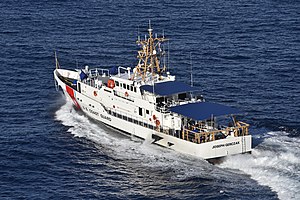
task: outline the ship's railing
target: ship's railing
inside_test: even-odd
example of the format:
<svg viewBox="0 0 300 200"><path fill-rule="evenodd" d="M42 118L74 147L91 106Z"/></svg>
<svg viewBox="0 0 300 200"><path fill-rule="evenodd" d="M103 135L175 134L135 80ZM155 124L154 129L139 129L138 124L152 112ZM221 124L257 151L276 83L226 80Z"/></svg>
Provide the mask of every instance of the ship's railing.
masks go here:
<svg viewBox="0 0 300 200"><path fill-rule="evenodd" d="M114 95L115 95L124 99L134 102L135 97L134 99L130 94L129 96L128 92L121 92L114 90Z"/></svg>
<svg viewBox="0 0 300 200"><path fill-rule="evenodd" d="M238 121L234 127L228 127L218 130L214 129L210 130L206 129L203 129L203 127L192 127L188 129L183 129L181 134L181 138L185 140L200 144L201 143L203 143L225 138L230 135L236 137L248 135L249 133L248 128L249 130L249 124L239 121Z"/></svg>
<svg viewBox="0 0 300 200"><path fill-rule="evenodd" d="M146 128L147 128L163 133L170 135L172 135L179 138L180 137L180 133L179 131L177 132L173 129L168 128L170 127L160 125L158 126L154 125L153 122L149 121L149 119L147 119L129 114L116 109L106 108L104 107L105 109L108 113L109 114L113 116L124 120L132 123L137 124Z"/></svg>
<svg viewBox="0 0 300 200"><path fill-rule="evenodd" d="M94 68L89 70L89 74L91 78L96 77L99 75L101 76L106 75L104 76L109 76L110 74L108 69L98 68Z"/></svg>
<svg viewBox="0 0 300 200"><path fill-rule="evenodd" d="M245 136L249 134L248 130L249 128L249 124L240 121L236 122L236 127L228 127L218 130L214 129L210 130L207 129L207 123L205 128L203 124L203 126L186 128L181 131L177 131L166 126L158 125L160 126L153 125L153 123L148 120L144 118L128 114L119 110L111 109L106 107L106 111L113 116L124 120L153 130L185 140L191 142L199 144L225 138L228 136L238 137L241 136ZM213 125L212 123L209 125Z"/></svg>
<svg viewBox="0 0 300 200"><path fill-rule="evenodd" d="M151 129L155 129L155 125L153 125L147 120L141 117L136 116L128 114L128 113L123 112L119 110L113 109L108 108L107 111L109 114L116 117L132 123L137 124L141 126L146 127Z"/></svg>

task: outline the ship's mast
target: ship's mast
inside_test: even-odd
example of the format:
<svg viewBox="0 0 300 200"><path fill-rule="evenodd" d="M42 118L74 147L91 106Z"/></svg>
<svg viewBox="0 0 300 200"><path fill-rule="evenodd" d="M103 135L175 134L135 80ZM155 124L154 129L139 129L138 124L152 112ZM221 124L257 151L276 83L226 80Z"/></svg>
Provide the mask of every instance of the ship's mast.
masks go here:
<svg viewBox="0 0 300 200"><path fill-rule="evenodd" d="M151 73L154 77L157 73L160 77L162 73L166 71L166 69L165 62L161 63L160 58L165 55L165 52L161 49L161 45L164 41L168 40L163 36L162 38L158 38L157 35L153 39L153 30L151 27L150 19L149 22L148 35L148 39L146 35L145 34L145 39L143 40L142 41L138 35L137 45L141 46L141 50L138 51L138 55L137 57L139 61L134 71L133 78L134 79L137 77L141 77L144 82L146 80L145 79L149 73Z"/></svg>

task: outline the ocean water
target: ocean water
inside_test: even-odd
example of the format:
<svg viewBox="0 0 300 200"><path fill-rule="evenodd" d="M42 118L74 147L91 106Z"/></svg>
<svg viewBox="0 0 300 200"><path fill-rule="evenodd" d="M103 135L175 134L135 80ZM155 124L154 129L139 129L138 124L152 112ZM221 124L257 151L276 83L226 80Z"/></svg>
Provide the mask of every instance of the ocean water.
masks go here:
<svg viewBox="0 0 300 200"><path fill-rule="evenodd" d="M260 1L169 1L101 1L95 0L79 1L75 0L59 1L8 0L0 2L0 61L1 65L0 76L1 83L0 92L0 199L300 199L300 47L300 2L268 0ZM134 138L129 138L88 118L81 111L75 111L70 102L66 102L62 95L55 91L53 78L54 62L54 51L56 50L60 61L61 67L71 69L88 65L92 67L133 66L137 63L136 56L137 47L135 41L139 28L140 34L145 34L149 18L155 31L170 38L170 71L181 81L189 83L191 54L193 66L194 85L200 88L207 101L216 102L236 107L246 113L241 119L251 124L254 148L252 154L228 157L222 164L213 165L203 160L158 147Z"/></svg>

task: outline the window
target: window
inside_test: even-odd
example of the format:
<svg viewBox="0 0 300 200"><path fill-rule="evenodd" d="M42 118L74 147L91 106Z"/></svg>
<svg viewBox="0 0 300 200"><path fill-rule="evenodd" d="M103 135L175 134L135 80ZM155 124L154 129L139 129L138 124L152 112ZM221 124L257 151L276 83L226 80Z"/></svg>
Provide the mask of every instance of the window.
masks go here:
<svg viewBox="0 0 300 200"><path fill-rule="evenodd" d="M118 86L119 86L119 82L117 81L115 81L115 85Z"/></svg>
<svg viewBox="0 0 300 200"><path fill-rule="evenodd" d="M135 86L134 88L134 92L137 92L137 90Z"/></svg>
<svg viewBox="0 0 300 200"><path fill-rule="evenodd" d="M78 84L78 90L80 94L81 92L81 86L79 82Z"/></svg>
<svg viewBox="0 0 300 200"><path fill-rule="evenodd" d="M130 85L127 85L127 90L130 90Z"/></svg>
<svg viewBox="0 0 300 200"><path fill-rule="evenodd" d="M187 98L187 94L185 93L181 93L183 94L178 94L178 99L182 100L186 100L184 99Z"/></svg>
<svg viewBox="0 0 300 200"><path fill-rule="evenodd" d="M149 114L149 110L146 110L146 114L150 115Z"/></svg>
<svg viewBox="0 0 300 200"><path fill-rule="evenodd" d="M123 83L123 88L126 89L126 84Z"/></svg>
<svg viewBox="0 0 300 200"><path fill-rule="evenodd" d="M139 107L139 115L142 116L143 116L142 108Z"/></svg>
<svg viewBox="0 0 300 200"><path fill-rule="evenodd" d="M133 90L133 86L131 84L130 89L132 92Z"/></svg>

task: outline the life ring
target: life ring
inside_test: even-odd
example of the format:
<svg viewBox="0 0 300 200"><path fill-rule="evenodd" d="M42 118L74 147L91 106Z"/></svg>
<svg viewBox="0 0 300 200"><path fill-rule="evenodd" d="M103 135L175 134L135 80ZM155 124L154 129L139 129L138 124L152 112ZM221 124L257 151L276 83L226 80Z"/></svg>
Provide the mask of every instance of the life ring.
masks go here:
<svg viewBox="0 0 300 200"><path fill-rule="evenodd" d="M97 96L97 91L94 91L94 96Z"/></svg>
<svg viewBox="0 0 300 200"><path fill-rule="evenodd" d="M125 93L126 98L127 97L129 96L129 95L127 91Z"/></svg>
<svg viewBox="0 0 300 200"><path fill-rule="evenodd" d="M160 121L158 120L155 121L157 127L160 126Z"/></svg>
<svg viewBox="0 0 300 200"><path fill-rule="evenodd" d="M156 116L154 114L153 116L153 120L156 120Z"/></svg>

